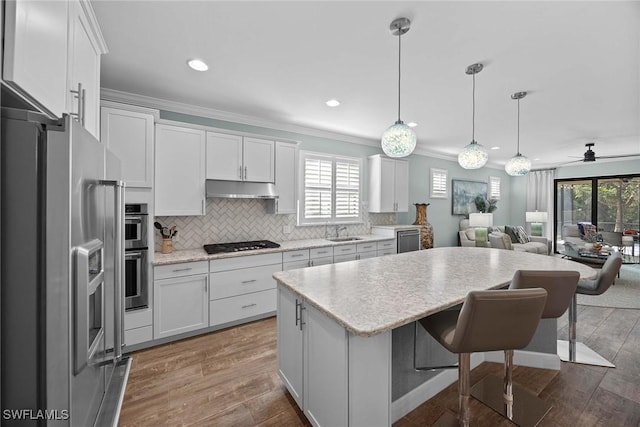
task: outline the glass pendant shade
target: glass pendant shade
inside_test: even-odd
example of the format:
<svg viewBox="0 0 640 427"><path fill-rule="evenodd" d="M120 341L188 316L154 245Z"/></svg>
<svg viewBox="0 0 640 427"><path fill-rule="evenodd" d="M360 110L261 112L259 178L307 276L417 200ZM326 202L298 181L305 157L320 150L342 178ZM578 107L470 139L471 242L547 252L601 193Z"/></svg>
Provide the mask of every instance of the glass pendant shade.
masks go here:
<svg viewBox="0 0 640 427"><path fill-rule="evenodd" d="M488 159L488 154L484 147L476 142L472 141L459 153L458 158L458 164L465 169L478 169L482 167L487 163Z"/></svg>
<svg viewBox="0 0 640 427"><path fill-rule="evenodd" d="M402 121L398 121L383 132L381 140L381 145L384 152L387 156L397 158L407 156L412 153L415 148L417 139L416 135L412 128L406 125Z"/></svg>
<svg viewBox="0 0 640 427"><path fill-rule="evenodd" d="M531 161L526 157L518 153L507 162L505 166L505 171L511 176L523 176L527 174L530 170L531 166Z"/></svg>

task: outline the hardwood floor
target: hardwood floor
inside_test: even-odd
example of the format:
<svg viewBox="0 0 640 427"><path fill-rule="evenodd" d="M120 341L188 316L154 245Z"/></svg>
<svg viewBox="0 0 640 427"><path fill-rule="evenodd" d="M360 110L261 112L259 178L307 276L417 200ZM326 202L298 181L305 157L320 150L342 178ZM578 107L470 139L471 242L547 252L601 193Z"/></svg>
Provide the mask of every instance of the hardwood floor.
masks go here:
<svg viewBox="0 0 640 427"><path fill-rule="evenodd" d="M276 319L270 318L248 324L132 353L133 363L120 418L120 426L310 426L277 375L276 332ZM640 426L640 310L578 306L578 338L617 365L615 369L563 363L560 371L515 367L514 381L535 393L554 406L539 425L545 427ZM457 385L453 384L395 423L396 427L430 426L445 411L457 414ZM492 427L514 425L472 398L471 407L472 425ZM472 371L471 385L489 374L501 375L502 364L484 363ZM559 339L566 339L568 330L566 315L558 321Z"/></svg>

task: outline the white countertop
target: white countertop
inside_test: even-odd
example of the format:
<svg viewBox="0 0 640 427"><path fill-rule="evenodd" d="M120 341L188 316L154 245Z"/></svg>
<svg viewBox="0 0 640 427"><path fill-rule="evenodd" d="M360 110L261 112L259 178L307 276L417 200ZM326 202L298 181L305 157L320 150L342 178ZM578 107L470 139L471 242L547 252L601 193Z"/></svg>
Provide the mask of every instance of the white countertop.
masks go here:
<svg viewBox="0 0 640 427"><path fill-rule="evenodd" d="M392 237L376 235L359 235L350 237L357 237L359 240L340 242L333 242L322 238L316 239L311 239L295 240L279 242L280 248L264 249L226 253L222 253L210 255L202 248L197 249L177 250L169 254L163 254L159 252L154 253L153 265L162 265L198 261L206 261L216 259L255 255L278 252L284 252L305 249L353 244L377 241L390 240Z"/></svg>
<svg viewBox="0 0 640 427"><path fill-rule="evenodd" d="M546 270L577 270L583 278L594 278L597 272L586 265L552 256L488 248L462 247L445 247L294 270L274 273L274 277L280 285L288 288L354 334L362 336L370 336L390 330L463 302L469 291L500 288L509 283L517 269Z"/></svg>

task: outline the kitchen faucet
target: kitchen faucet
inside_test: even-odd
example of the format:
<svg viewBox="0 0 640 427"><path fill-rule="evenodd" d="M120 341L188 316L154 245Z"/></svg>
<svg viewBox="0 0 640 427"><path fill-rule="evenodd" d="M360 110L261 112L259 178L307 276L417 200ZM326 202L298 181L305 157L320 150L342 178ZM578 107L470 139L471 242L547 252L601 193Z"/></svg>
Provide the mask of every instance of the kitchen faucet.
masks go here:
<svg viewBox="0 0 640 427"><path fill-rule="evenodd" d="M345 230L348 228L345 226L339 227L341 226L336 225L336 238L338 238L340 237L339 234L340 231Z"/></svg>

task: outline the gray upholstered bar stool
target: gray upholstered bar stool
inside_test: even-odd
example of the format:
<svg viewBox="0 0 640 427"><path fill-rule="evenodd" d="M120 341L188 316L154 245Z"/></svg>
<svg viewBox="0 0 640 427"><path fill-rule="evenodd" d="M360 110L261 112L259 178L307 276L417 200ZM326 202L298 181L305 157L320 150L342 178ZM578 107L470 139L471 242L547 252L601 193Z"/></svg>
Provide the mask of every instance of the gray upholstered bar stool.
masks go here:
<svg viewBox="0 0 640 427"><path fill-rule="evenodd" d="M472 291L468 294L460 311L443 311L419 320L421 325L442 345L448 350L458 354L459 363L458 370L459 405L459 416L457 420L446 412L435 425L469 425L470 353L523 348L528 344L536 330L547 298L547 292L543 289L536 289Z"/></svg>
<svg viewBox="0 0 640 427"><path fill-rule="evenodd" d="M569 341L559 339L557 345L558 355L563 361L609 367L615 367L615 365L584 344L577 342L576 335L577 311L577 294L592 295L602 295L614 283L615 279L619 272L622 264L622 257L620 252L613 252L608 258L603 265L595 280L585 279L579 280L576 292L569 308Z"/></svg>
<svg viewBox="0 0 640 427"><path fill-rule="evenodd" d="M512 382L514 350L510 349L504 351L505 359L503 380L491 375L476 383L471 391L471 395L515 423L520 426L535 426L546 414L552 406L527 390ZM548 295L541 319L547 319L558 318L564 314L571 303L576 291L580 274L576 271L540 270L517 270L513 277L509 289L544 288Z"/></svg>

